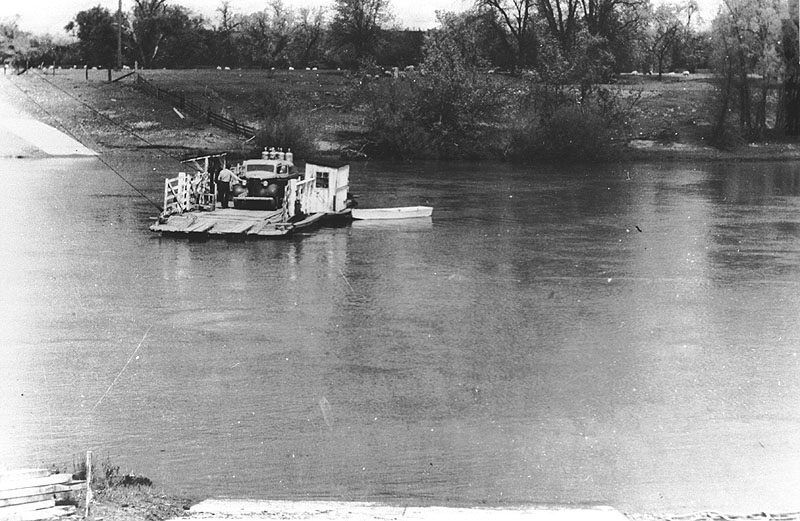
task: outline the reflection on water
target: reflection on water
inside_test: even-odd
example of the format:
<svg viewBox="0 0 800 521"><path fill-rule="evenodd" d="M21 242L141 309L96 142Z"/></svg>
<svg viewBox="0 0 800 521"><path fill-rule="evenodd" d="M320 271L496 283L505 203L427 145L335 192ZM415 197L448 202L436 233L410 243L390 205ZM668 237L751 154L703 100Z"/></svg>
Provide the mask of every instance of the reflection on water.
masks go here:
<svg viewBox="0 0 800 521"><path fill-rule="evenodd" d="M353 165L354 190L368 207L426 204L435 208L432 220L385 223L360 222L283 241L240 242L164 240L146 231L153 209L91 159L66 163L50 160L1 162L9 184L0 196L0 333L3 407L0 459L6 467L59 464L90 448L176 492L277 498L322 497L444 503L602 502L632 511L729 510L798 510L795 492L800 484L800 403L797 350L800 345L800 174L793 164L518 169L503 165ZM141 175L136 186L153 186L154 198L161 183ZM86 188L86 178L106 179L106 186Z"/></svg>

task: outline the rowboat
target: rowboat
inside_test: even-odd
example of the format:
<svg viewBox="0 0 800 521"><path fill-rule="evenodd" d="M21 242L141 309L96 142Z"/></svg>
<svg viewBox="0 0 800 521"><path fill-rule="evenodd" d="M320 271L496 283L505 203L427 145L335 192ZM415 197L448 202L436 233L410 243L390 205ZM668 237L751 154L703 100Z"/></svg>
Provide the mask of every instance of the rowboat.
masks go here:
<svg viewBox="0 0 800 521"><path fill-rule="evenodd" d="M410 207L381 208L367 209L360 209L356 208L352 209L352 218L356 220L377 220L400 219L429 217L432 215L433 207L427 206L414 206Z"/></svg>

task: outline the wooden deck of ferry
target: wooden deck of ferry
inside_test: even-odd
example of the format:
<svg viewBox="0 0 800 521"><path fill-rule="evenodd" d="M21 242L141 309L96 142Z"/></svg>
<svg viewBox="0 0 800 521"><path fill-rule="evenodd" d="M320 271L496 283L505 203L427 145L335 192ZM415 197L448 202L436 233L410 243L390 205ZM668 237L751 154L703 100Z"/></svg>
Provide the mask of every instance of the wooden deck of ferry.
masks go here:
<svg viewBox="0 0 800 521"><path fill-rule="evenodd" d="M319 224L328 215L324 213L315 213L295 222L283 222L281 210L270 211L246 210L227 208L219 208L213 211L195 211L172 215L162 221L156 222L150 227L151 231L177 235L211 235L272 238L285 237L297 231Z"/></svg>

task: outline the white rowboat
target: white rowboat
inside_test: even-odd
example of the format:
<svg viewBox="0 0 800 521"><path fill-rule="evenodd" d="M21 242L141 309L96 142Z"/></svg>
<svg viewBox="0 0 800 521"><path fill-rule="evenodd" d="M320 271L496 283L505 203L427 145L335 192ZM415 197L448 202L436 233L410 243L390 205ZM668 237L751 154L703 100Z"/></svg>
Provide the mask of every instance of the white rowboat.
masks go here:
<svg viewBox="0 0 800 521"><path fill-rule="evenodd" d="M352 218L357 220L392 219L401 219L427 217L432 216L433 207L427 206L415 206L411 207L380 208L370 209L360 209L356 208L352 209Z"/></svg>

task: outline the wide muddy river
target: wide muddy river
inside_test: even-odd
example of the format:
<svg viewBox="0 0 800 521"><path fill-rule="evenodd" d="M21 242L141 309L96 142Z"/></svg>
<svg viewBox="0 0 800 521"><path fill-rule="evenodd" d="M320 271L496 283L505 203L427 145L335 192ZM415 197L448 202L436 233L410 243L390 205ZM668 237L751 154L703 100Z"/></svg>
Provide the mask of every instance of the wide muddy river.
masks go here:
<svg viewBox="0 0 800 521"><path fill-rule="evenodd" d="M0 159L0 372L0 466L7 468L55 465L67 470L89 449L102 461L151 478L159 488L196 497L315 498L490 506L536 503L602 503L633 512L679 512L712 509L739 512L800 511L800 166L793 164L698 164L520 168L493 164L353 164L350 182L363 207L434 205L431 221L333 227L283 241L200 242L160 237L147 229L157 210L96 159ZM164 174L146 162L129 180L155 200L160 199Z"/></svg>

